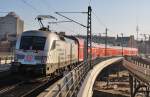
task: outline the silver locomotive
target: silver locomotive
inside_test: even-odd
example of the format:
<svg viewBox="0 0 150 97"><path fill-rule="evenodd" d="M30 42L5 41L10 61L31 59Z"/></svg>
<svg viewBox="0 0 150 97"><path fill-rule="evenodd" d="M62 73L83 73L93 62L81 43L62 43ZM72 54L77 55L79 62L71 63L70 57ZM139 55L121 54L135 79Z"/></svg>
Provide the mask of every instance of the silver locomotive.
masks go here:
<svg viewBox="0 0 150 97"><path fill-rule="evenodd" d="M45 75L49 75L54 73L57 72L57 73L64 70L65 68L70 66L70 64L73 64L78 62L78 44L76 39L75 38L71 38L73 39L63 36L65 35L58 34L54 32L37 30L33 30L29 31L24 31L20 37L19 36L16 43L15 58L14 63L13 61L12 66L11 68L12 72L25 72L30 74L32 73Z"/></svg>

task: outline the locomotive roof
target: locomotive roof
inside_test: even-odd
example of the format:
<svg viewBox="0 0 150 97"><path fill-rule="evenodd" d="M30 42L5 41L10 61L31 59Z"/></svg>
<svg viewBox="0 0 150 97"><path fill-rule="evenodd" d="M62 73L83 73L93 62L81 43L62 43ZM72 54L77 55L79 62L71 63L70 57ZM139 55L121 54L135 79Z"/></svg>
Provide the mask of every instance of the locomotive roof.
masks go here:
<svg viewBox="0 0 150 97"><path fill-rule="evenodd" d="M22 33L22 36L35 36L48 37L50 34L50 37L54 39L58 39L59 38L61 40L66 41L71 43L75 43L73 42L76 41L75 37L71 36L73 37L68 37L64 35L61 35L56 32L57 33L48 31L36 30L28 30L30 31L26 31Z"/></svg>
<svg viewBox="0 0 150 97"><path fill-rule="evenodd" d="M38 36L46 36L51 33L50 31L46 31L34 30L28 30L30 31L26 31L22 33L23 36L27 36L30 35L35 36L33 35Z"/></svg>

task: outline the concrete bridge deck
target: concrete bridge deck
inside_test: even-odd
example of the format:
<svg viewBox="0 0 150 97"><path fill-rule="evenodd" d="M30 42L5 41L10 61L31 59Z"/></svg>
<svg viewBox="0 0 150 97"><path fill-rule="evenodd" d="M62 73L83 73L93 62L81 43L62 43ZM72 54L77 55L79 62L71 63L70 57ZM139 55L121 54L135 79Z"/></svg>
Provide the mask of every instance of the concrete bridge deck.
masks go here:
<svg viewBox="0 0 150 97"><path fill-rule="evenodd" d="M93 93L93 86L96 79L100 72L106 67L112 64L113 63L120 61L124 58L122 57L117 57L119 58L115 58L109 59L105 61L101 62L93 67L94 68L90 70L87 75L85 79L81 88L80 89L79 94L78 92L78 97L92 97Z"/></svg>

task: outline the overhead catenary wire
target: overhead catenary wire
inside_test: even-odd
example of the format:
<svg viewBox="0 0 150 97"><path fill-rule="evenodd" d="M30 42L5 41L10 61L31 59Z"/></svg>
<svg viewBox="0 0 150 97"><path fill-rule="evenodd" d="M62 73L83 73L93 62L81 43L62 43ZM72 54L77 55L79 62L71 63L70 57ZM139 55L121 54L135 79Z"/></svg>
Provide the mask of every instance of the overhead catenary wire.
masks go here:
<svg viewBox="0 0 150 97"><path fill-rule="evenodd" d="M36 12L39 14L43 14L42 13L42 12L36 8L36 7L29 3L25 0L21 0L24 4L31 8ZM55 17L46 15L44 18L50 18L48 17L52 18L54 18L57 19ZM40 24L39 24L40 26L42 25ZM39 16L41 15L37 15ZM43 24L42 26L44 26Z"/></svg>
<svg viewBox="0 0 150 97"><path fill-rule="evenodd" d="M65 28L71 32L74 32L72 29L67 26L63 25L56 25L60 27L60 26L64 28Z"/></svg>
<svg viewBox="0 0 150 97"><path fill-rule="evenodd" d="M77 24L83 27L87 28L88 27L76 21L65 16L60 13L62 12L55 12L56 14L61 16Z"/></svg>
<svg viewBox="0 0 150 97"><path fill-rule="evenodd" d="M91 6L91 0L89 0L88 3L89 6Z"/></svg>
<svg viewBox="0 0 150 97"><path fill-rule="evenodd" d="M47 7L47 9L54 12L55 9L53 8L49 2L46 1L48 0L41 0L43 4Z"/></svg>
<svg viewBox="0 0 150 97"><path fill-rule="evenodd" d="M98 15L96 15L96 10L95 12L94 8L92 12L95 17L96 20L97 18L97 22L106 29L106 27L109 32L114 32L102 21Z"/></svg>
<svg viewBox="0 0 150 97"><path fill-rule="evenodd" d="M71 32L75 32L73 30L68 27L67 27L63 25L58 25L61 23L67 22L71 22L73 21L68 21L60 20L55 22L51 21L53 22L47 22L50 24L59 24L56 26L59 26L60 28L60 26L64 28L69 30ZM53 8L49 2L46 1L48 0L41 0L43 4L47 7L48 10L52 11L53 9L53 13L55 9ZM71 13L69 12L63 12L66 13ZM78 13L80 12L76 12L74 13ZM84 12L83 11L83 13L84 13Z"/></svg>
<svg viewBox="0 0 150 97"><path fill-rule="evenodd" d="M41 13L37 8L25 0L21 0L24 4L28 6L38 13ZM49 7L50 4L46 1L48 0L43 0L42 2L49 10L53 9L55 8L52 8L50 5ZM81 26L85 27L87 26L85 26L81 24L80 23ZM82 12L82 13L86 13L84 12ZM68 27L67 27L68 29L70 28ZM90 0L90 1L91 1L92 0ZM50 9L50 8L51 8L52 9ZM77 11L77 13L78 13L78 12ZM80 13L81 13L81 12L80 12Z"/></svg>
<svg viewBox="0 0 150 97"><path fill-rule="evenodd" d="M0 12L1 13L10 13L8 12Z"/></svg>
<svg viewBox="0 0 150 97"><path fill-rule="evenodd" d="M22 2L31 8L38 13L41 13L39 10L29 3L25 0L21 0Z"/></svg>
<svg viewBox="0 0 150 97"><path fill-rule="evenodd" d="M94 11L92 11L93 14L97 20L99 24L106 28L107 28L106 24L104 24L100 18L96 15Z"/></svg>

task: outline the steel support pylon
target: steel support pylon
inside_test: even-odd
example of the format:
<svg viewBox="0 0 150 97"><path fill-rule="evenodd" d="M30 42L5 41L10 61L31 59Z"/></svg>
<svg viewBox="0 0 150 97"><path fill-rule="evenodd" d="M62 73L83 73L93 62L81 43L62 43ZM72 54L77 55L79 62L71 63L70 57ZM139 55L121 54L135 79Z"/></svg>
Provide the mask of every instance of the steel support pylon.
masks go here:
<svg viewBox="0 0 150 97"><path fill-rule="evenodd" d="M91 69L92 65L92 30L91 27L92 29L91 25L92 27L91 22L91 13L92 11L91 6L88 6L88 12L87 25L87 60L90 62L88 62L90 66Z"/></svg>

